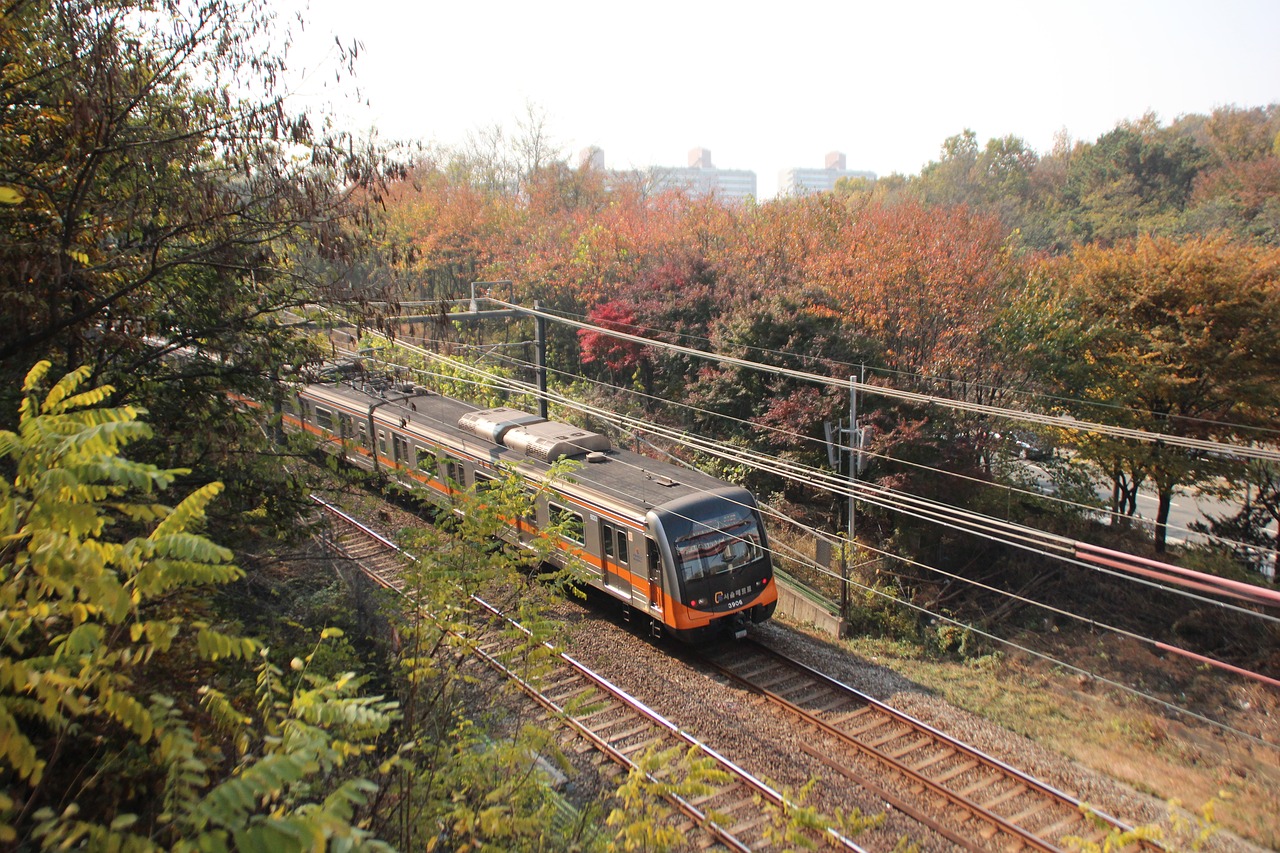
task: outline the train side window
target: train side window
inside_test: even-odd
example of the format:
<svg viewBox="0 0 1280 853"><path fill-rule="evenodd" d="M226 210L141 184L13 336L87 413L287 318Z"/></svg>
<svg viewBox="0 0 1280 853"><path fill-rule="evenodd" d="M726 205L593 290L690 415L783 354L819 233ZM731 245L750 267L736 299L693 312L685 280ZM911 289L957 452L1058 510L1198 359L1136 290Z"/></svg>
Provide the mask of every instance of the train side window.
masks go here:
<svg viewBox="0 0 1280 853"><path fill-rule="evenodd" d="M332 413L327 409L317 406L315 409L315 418L317 426L326 431L331 432L333 428L333 424Z"/></svg>
<svg viewBox="0 0 1280 853"><path fill-rule="evenodd" d="M616 559L619 564L624 566L628 564L628 532L624 529L616 529L616 536L617 543L616 554Z"/></svg>
<svg viewBox="0 0 1280 853"><path fill-rule="evenodd" d="M451 488L458 489L463 488L463 470L461 462L448 456L444 456L439 461L439 469L440 475L446 485Z"/></svg>
<svg viewBox="0 0 1280 853"><path fill-rule="evenodd" d="M386 434L383 430L377 430L378 449L384 456L387 451Z"/></svg>
<svg viewBox="0 0 1280 853"><path fill-rule="evenodd" d="M357 443L362 447L369 448L369 443L366 426L363 422L358 425L357 438Z"/></svg>
<svg viewBox="0 0 1280 853"><path fill-rule="evenodd" d="M354 426L352 418L348 415L339 413L339 427L340 437L344 440L351 440L354 436Z"/></svg>
<svg viewBox="0 0 1280 853"><path fill-rule="evenodd" d="M491 476L476 469L474 476L474 483L475 491L477 495L493 490L497 488L497 480Z"/></svg>
<svg viewBox="0 0 1280 853"><path fill-rule="evenodd" d="M425 447L415 444L414 448L415 452L416 466L421 470L429 472L436 466L436 459L432 451Z"/></svg>
<svg viewBox="0 0 1280 853"><path fill-rule="evenodd" d="M397 433L392 433L392 441L394 456L396 460L403 463L407 463L409 459L409 449L408 440L404 437Z"/></svg>
<svg viewBox="0 0 1280 853"><path fill-rule="evenodd" d="M585 527L582 515L566 507L549 501L548 506L549 517L553 526L559 527L562 537L579 544L585 544Z"/></svg>

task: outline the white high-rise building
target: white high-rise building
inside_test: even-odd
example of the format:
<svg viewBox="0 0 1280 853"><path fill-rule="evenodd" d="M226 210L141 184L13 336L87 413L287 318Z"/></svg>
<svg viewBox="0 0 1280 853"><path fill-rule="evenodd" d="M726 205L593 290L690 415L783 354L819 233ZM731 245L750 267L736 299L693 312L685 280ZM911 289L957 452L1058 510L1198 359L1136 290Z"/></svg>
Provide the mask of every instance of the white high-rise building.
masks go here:
<svg viewBox="0 0 1280 853"><path fill-rule="evenodd" d="M794 195L834 190L837 182L842 178L863 178L875 181L876 173L868 171L852 171L846 169L845 155L840 152L832 152L827 155L825 168L793 168L779 173L779 195Z"/></svg>
<svg viewBox="0 0 1280 853"><path fill-rule="evenodd" d="M710 150L703 148L695 148L690 151L687 168L651 168L649 172L655 190L681 189L696 195L716 195L723 198L741 200L757 197L757 177L754 171L716 168L712 163Z"/></svg>

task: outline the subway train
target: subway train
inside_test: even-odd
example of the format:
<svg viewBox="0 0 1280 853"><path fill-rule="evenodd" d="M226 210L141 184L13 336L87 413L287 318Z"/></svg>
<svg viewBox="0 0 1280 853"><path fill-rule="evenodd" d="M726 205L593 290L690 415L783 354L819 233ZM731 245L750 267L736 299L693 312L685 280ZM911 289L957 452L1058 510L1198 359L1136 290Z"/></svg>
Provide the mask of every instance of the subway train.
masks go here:
<svg viewBox="0 0 1280 853"><path fill-rule="evenodd" d="M760 511L750 492L705 474L613 447L607 436L507 407L484 409L411 385L352 375L332 381L308 384L286 392L281 413L286 428L306 431L352 463L422 489L438 504L454 506L453 496L467 488L481 494L486 485L511 471L537 493L533 517L511 520L512 538L528 539L554 523L558 529L552 558L561 565L579 558L591 586L616 599L660 631L689 643L746 635L747 626L772 617L777 601L770 551ZM571 474L548 483L550 466L564 457L581 461Z"/></svg>

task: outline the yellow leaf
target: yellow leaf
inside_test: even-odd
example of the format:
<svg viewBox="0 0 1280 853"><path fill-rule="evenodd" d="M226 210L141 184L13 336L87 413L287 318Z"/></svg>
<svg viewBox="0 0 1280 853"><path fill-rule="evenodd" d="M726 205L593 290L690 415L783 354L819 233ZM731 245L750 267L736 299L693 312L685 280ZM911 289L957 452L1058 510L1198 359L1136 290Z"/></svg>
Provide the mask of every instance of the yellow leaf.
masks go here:
<svg viewBox="0 0 1280 853"><path fill-rule="evenodd" d="M25 197L14 188L7 186L0 186L0 203L13 205L18 204L25 200Z"/></svg>

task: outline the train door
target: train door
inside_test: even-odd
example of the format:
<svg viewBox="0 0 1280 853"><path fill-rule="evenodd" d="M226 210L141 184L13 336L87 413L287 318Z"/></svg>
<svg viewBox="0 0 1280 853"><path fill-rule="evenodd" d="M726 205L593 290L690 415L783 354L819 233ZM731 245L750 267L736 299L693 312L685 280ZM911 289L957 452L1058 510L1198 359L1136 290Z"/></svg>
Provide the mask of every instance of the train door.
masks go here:
<svg viewBox="0 0 1280 853"><path fill-rule="evenodd" d="M602 565L606 586L630 596L631 588L628 570L629 562L628 529L613 524L607 521L600 520L600 529Z"/></svg>
<svg viewBox="0 0 1280 853"><path fill-rule="evenodd" d="M657 543L651 538L645 536L648 583L648 595L649 607L651 612L660 614L664 608L662 589L662 570L661 555Z"/></svg>

